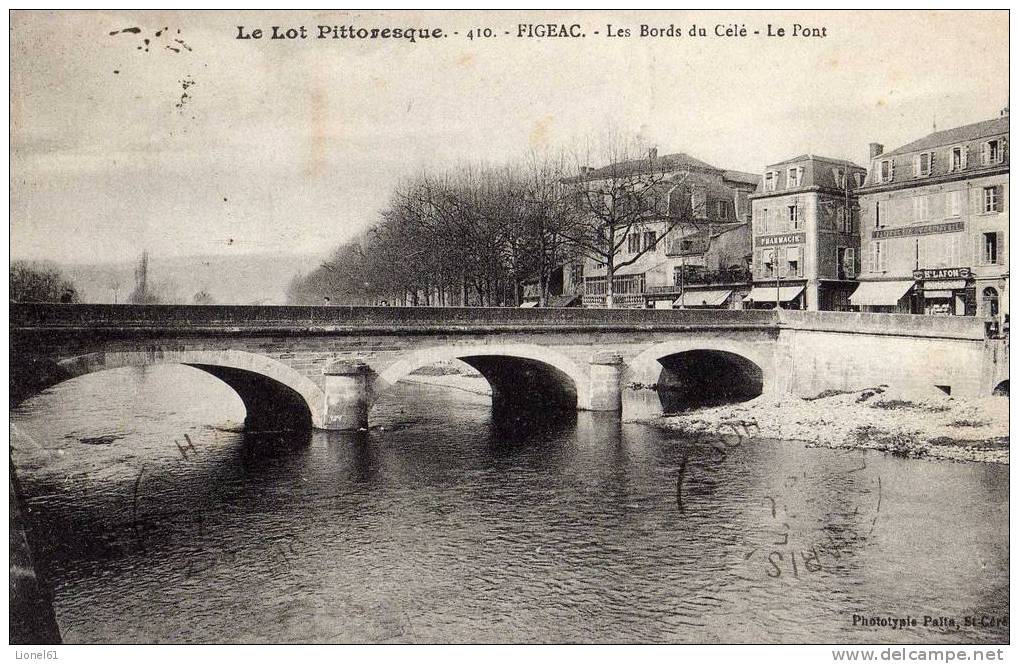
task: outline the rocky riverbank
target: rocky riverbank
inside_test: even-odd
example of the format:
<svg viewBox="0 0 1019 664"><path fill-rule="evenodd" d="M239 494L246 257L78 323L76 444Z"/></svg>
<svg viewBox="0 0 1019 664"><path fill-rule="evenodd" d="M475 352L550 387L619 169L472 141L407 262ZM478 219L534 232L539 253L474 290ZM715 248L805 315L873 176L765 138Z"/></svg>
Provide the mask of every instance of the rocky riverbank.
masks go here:
<svg viewBox="0 0 1019 664"><path fill-rule="evenodd" d="M936 390L922 395L907 394L884 385L852 392L830 391L808 399L785 396L779 398L764 396L742 403L700 409L646 420L641 423L696 435L727 430L727 425L747 423L753 436L804 442L811 447L872 449L907 457L1009 464L1009 445L1008 398L998 396L972 400L953 398ZM468 366L450 363L426 368L403 379L410 382L440 386L486 396L491 394L490 386L482 376Z"/></svg>
<svg viewBox="0 0 1019 664"><path fill-rule="evenodd" d="M751 428L754 435L769 438L802 441L813 447L872 449L914 458L930 458L1007 464L1009 460L1008 398L998 397L970 400L952 398L942 394L906 395L885 385L853 392L828 392L809 399L763 396L747 402L697 410L653 419L645 423L692 434L716 431L728 424L755 423Z"/></svg>

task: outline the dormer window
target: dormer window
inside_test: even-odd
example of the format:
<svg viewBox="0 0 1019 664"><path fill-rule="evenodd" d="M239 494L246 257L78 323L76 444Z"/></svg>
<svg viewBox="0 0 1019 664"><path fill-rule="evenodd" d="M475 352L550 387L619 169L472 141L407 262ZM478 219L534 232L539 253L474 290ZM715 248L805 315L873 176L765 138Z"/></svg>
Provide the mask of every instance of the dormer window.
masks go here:
<svg viewBox="0 0 1019 664"><path fill-rule="evenodd" d="M931 175L934 156L932 152L925 152L914 156L914 173L915 177L927 177Z"/></svg>
<svg viewBox="0 0 1019 664"><path fill-rule="evenodd" d="M879 178L879 182L885 183L886 182L891 182L894 178L894 160L883 160L879 162L878 170Z"/></svg>
<svg viewBox="0 0 1019 664"><path fill-rule="evenodd" d="M717 218L723 220L728 218L728 205L726 201L716 201Z"/></svg>
<svg viewBox="0 0 1019 664"><path fill-rule="evenodd" d="M838 168L833 168L832 171L836 187L842 189L846 189L846 173L844 169Z"/></svg>
<svg viewBox="0 0 1019 664"><path fill-rule="evenodd" d="M855 185L858 188L863 186L865 175L864 173L856 172L853 177Z"/></svg>
<svg viewBox="0 0 1019 664"><path fill-rule="evenodd" d="M950 159L949 168L950 172L956 172L961 171L966 168L967 154L967 150L965 146L956 146L951 149L949 157Z"/></svg>
<svg viewBox="0 0 1019 664"><path fill-rule="evenodd" d="M989 165L1003 162L1004 150L1003 140L997 139L982 143L981 160L982 165Z"/></svg>
<svg viewBox="0 0 1019 664"><path fill-rule="evenodd" d="M800 186L802 182L803 167L790 167L787 171L787 182L786 189Z"/></svg>
<svg viewBox="0 0 1019 664"><path fill-rule="evenodd" d="M777 187L778 172L774 171L769 171L765 173L764 180L764 191L769 192L776 191Z"/></svg>

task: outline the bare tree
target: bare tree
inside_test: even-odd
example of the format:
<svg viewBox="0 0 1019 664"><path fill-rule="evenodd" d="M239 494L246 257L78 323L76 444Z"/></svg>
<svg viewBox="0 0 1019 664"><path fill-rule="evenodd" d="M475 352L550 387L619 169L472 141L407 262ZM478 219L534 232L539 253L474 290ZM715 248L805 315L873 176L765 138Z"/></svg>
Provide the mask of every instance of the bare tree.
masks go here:
<svg viewBox="0 0 1019 664"><path fill-rule="evenodd" d="M689 168L676 168L659 160L653 151L639 158L632 158L633 150L617 139L610 139L602 155L609 165L592 172L582 172L572 180L573 188L572 199L577 208L578 224L561 233L579 252L606 267L606 307L614 307L614 278L617 271L634 263L658 246L678 226L698 223ZM622 250L635 232L648 239L639 241L622 257Z"/></svg>

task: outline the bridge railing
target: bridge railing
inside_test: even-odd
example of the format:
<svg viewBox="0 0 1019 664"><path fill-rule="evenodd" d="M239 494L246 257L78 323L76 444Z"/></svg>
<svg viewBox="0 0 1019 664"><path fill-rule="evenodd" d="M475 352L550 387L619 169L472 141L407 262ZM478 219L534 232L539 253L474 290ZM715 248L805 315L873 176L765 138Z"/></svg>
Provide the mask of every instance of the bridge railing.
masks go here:
<svg viewBox="0 0 1019 664"><path fill-rule="evenodd" d="M99 329L122 328L182 329L203 328L403 328L465 327L544 328L599 327L653 328L683 326L734 327L776 327L777 317L774 311L608 309L550 308L360 307L244 306L49 304L10 304L11 328L78 328Z"/></svg>
<svg viewBox="0 0 1019 664"><path fill-rule="evenodd" d="M949 338L978 340L986 338L984 319L971 316L941 316L901 314L816 311L779 310L779 326L788 329L794 329L865 334L887 334L901 336L916 336L936 338Z"/></svg>
<svg viewBox="0 0 1019 664"><path fill-rule="evenodd" d="M985 339L984 319L965 317L782 310L646 309L393 307L205 306L184 305L10 304L10 329L198 331L207 330L234 331L284 330L295 331L400 331L575 330L673 330L686 328L775 329L781 328L835 332L969 339Z"/></svg>

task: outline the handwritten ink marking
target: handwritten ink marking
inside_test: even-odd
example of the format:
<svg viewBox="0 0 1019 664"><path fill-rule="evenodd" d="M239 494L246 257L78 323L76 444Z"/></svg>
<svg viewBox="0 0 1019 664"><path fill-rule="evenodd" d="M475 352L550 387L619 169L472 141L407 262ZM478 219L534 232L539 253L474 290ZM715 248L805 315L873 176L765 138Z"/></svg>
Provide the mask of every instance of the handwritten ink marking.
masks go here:
<svg viewBox="0 0 1019 664"><path fill-rule="evenodd" d="M136 542L144 555L145 553L144 540L138 519L138 514L139 490L146 465L143 464L136 479L133 490L132 501L132 529L134 533Z"/></svg>
<svg viewBox="0 0 1019 664"><path fill-rule="evenodd" d="M688 457L684 456L681 462L677 476L676 493L676 498L678 510L681 514L684 513L684 509L682 501L682 486L688 460Z"/></svg>

